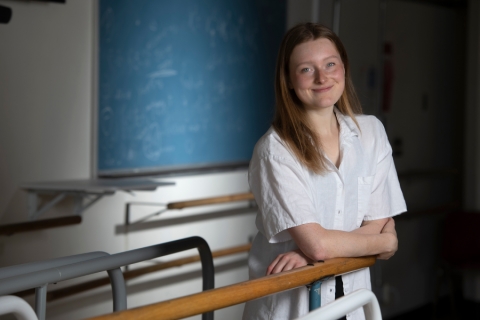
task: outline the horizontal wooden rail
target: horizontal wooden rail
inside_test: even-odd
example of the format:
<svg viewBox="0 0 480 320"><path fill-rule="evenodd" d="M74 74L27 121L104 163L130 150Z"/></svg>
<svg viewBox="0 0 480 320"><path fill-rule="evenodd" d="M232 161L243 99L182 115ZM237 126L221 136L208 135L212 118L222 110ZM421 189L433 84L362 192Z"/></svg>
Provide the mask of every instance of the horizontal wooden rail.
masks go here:
<svg viewBox="0 0 480 320"><path fill-rule="evenodd" d="M108 320L131 319L141 320L160 319L166 320L183 318L227 307L290 289L306 285L327 276L338 275L371 266L375 263L375 257L362 257L358 258L337 258L317 263L289 271L284 272L249 281L243 282L220 288L205 291L201 293L191 295L150 305L92 318L90 320Z"/></svg>
<svg viewBox="0 0 480 320"><path fill-rule="evenodd" d="M81 216L76 215L74 216L70 216L55 218L32 221L20 223L10 224L0 226L0 235L11 235L17 233L34 231L64 226L78 224L80 224L82 220Z"/></svg>
<svg viewBox="0 0 480 320"><path fill-rule="evenodd" d="M59 289L50 291L47 292L47 302L49 302L70 296L106 285L110 285L110 280L107 276L102 278L98 279ZM147 274L174 267L179 267L183 265L200 261L200 255L193 255L191 256L182 258L146 267L139 268L124 272L123 275L125 280L130 280L141 276ZM221 257L250 251L251 243L239 246L213 251L212 254L213 258ZM35 294L35 289L31 289L15 293L16 296L23 297Z"/></svg>
<svg viewBox="0 0 480 320"><path fill-rule="evenodd" d="M167 207L169 209L181 209L189 207L216 204L240 201L250 200L254 200L254 197L252 193L242 193L238 194L216 197L201 199L186 201L168 203Z"/></svg>

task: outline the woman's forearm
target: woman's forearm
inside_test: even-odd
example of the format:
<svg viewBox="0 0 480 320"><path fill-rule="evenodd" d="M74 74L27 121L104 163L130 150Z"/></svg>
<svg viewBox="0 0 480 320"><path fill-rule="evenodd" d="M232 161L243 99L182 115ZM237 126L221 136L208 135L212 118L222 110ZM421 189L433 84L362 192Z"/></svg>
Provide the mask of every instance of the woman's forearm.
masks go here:
<svg viewBox="0 0 480 320"><path fill-rule="evenodd" d="M363 221L361 227L350 232L361 234L377 234L381 233L382 230L387 222L388 222L389 218L385 218L376 220L368 221Z"/></svg>
<svg viewBox="0 0 480 320"><path fill-rule="evenodd" d="M397 246L397 239L395 235L391 233L369 234L332 230L328 230L315 223L309 223L289 229L290 234L299 248L307 256L313 260L322 260L339 257L353 257L375 255L387 252L395 251Z"/></svg>

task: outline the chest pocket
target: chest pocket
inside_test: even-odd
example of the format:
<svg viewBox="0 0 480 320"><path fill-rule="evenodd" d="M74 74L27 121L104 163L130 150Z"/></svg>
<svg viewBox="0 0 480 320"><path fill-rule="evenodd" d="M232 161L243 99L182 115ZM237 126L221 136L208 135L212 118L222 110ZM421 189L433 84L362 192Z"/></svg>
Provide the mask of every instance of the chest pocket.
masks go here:
<svg viewBox="0 0 480 320"><path fill-rule="evenodd" d="M368 213L369 207L370 198L372 187L374 176L367 176L363 177L358 177L358 184L357 189L358 187L357 199L358 203L357 212L357 228L360 227L365 215Z"/></svg>

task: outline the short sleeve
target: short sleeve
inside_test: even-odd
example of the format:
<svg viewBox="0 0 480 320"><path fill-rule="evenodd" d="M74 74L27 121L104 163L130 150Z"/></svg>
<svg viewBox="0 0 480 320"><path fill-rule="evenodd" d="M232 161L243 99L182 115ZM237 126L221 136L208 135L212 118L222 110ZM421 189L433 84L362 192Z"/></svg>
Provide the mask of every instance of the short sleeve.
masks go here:
<svg viewBox="0 0 480 320"><path fill-rule="evenodd" d="M377 124L376 137L379 141L379 150L377 160L376 170L373 182L368 211L364 218L366 220L374 220L394 216L406 211L406 205L400 185L392 156L392 149L390 145L384 128L380 121L376 120Z"/></svg>
<svg viewBox="0 0 480 320"><path fill-rule="evenodd" d="M287 159L270 155L271 156L257 157L252 158L249 170L249 182L251 190L255 197L259 210L259 214L257 217L257 227L264 235L270 243L274 243L287 241L292 239L286 229L307 223L320 222L315 217L314 213L315 211L311 195L311 191L305 178L306 171L302 169L300 164L292 159Z"/></svg>

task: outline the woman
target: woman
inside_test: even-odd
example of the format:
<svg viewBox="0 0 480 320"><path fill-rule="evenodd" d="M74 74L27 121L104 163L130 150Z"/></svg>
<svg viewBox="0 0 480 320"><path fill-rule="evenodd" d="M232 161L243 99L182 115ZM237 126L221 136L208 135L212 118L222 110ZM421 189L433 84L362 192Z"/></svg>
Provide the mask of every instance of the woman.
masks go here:
<svg viewBox="0 0 480 320"><path fill-rule="evenodd" d="M339 38L329 29L319 24L305 23L288 30L282 42L277 61L275 85L276 97L276 113L272 126L256 145L249 169L249 184L259 207L256 224L259 231L253 242L249 258L250 279L253 279L303 266L310 262L338 257L350 257L377 255L379 259L389 259L397 251L397 240L393 216L407 211L391 155L391 149L383 126L375 117L361 115L361 108L350 77L347 54ZM306 288L299 288L248 302L245 307L244 319L292 319L308 313L308 293ZM329 303L339 296L361 288L370 288L370 276L367 268L322 283L322 304ZM350 320L365 319L361 308L347 315Z"/></svg>

